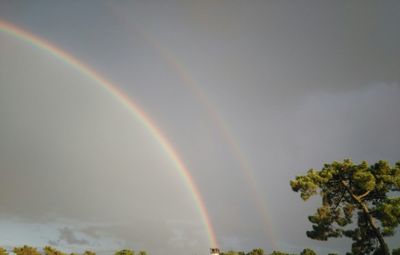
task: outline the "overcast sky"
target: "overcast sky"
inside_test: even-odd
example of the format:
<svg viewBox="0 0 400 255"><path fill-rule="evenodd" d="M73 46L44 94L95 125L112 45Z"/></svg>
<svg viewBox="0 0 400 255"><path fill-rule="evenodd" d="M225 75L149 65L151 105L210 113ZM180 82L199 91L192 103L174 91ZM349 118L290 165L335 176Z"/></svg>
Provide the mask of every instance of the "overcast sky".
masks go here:
<svg viewBox="0 0 400 255"><path fill-rule="evenodd" d="M400 159L400 1L94 1L16 1L0 0L0 19L43 38L91 67L122 90L146 112L168 138L188 168L203 198L222 250L261 247L270 252L274 249L296 252L307 246L323 252L350 250L349 240L319 242L307 239L305 233L311 226L307 219L318 203L318 199L305 203L290 189L289 180L311 168L320 168L323 163L350 158L357 162L387 160L392 164ZM36 246L53 245L67 251L95 250L103 253L126 247L146 250L153 254L207 254L209 247L207 234L190 191L172 161L147 129L113 97L85 75L46 52L6 33L0 32L0 239L5 246L28 244ZM389 240L393 246L400 238L398 234Z"/></svg>

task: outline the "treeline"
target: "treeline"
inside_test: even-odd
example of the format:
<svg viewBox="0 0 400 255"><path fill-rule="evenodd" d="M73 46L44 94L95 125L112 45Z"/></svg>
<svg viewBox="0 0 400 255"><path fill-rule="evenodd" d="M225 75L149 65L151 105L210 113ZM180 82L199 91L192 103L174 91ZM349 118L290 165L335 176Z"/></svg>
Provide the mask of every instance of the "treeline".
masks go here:
<svg viewBox="0 0 400 255"><path fill-rule="evenodd" d="M66 253L58 250L53 247L49 246L47 246L43 248L43 252L40 252L37 248L25 245L25 246L18 247L14 247L11 251L17 255L81 255L77 253ZM134 250L125 249L114 252L114 255L147 255L147 252L143 251L140 251L136 253ZM9 255L9 252L5 249L1 247L0 248L0 255ZM96 252L88 250L81 254L84 255L96 255Z"/></svg>
<svg viewBox="0 0 400 255"><path fill-rule="evenodd" d="M279 251L274 251L270 253L269 254L265 253L263 249L253 249L253 250L249 252L239 251L233 251L233 250L226 252L221 252L220 255L317 255L317 253L311 249L305 248L300 254L292 253L287 253ZM396 249L392 249L392 255L400 255L400 248ZM377 251L372 255L379 255L383 254L379 251ZM347 251L346 255L353 255L353 253ZM338 255L335 253L330 253L327 255Z"/></svg>
<svg viewBox="0 0 400 255"><path fill-rule="evenodd" d="M249 252L239 251L233 251L233 250L226 252L221 252L220 255L266 255L268 254L264 252L264 250L260 248L256 249L253 249L253 250ZM306 248L308 249L305 249L300 253L300 255L317 255L316 254L313 250ZM267 255L299 255L299 254L290 253L280 252L282 251L274 251L271 253ZM328 255L337 255L333 253L331 254Z"/></svg>
<svg viewBox="0 0 400 255"><path fill-rule="evenodd" d="M49 246L44 247L41 253L37 248L25 245L20 247L15 247L10 251L17 255L96 255L96 252L87 250L81 254L75 253L67 253L60 251L53 247ZM311 249L307 248L298 254L296 253L287 253L279 251L274 251L268 254L264 252L264 250L260 248L254 249L248 252L240 251L235 251L231 250L226 252L221 252L220 255L317 255L317 253ZM135 252L134 250L126 249L115 251L114 255L145 255L149 254L145 251L141 251ZM0 247L0 255L9 255L9 252L5 248ZM396 249L393 249L391 255L400 255L400 248ZM338 255L335 253L330 253L327 255ZM380 255L381 253L377 252L373 255ZM354 255L349 252L345 255Z"/></svg>
<svg viewBox="0 0 400 255"><path fill-rule="evenodd" d="M81 254L75 253L66 253L56 249L56 248L49 246L44 247L41 253L37 248L25 245L20 247L15 247L10 251L18 255L97 255L94 251L87 250ZM221 252L220 255L267 255L262 248L254 249L249 252L239 251L235 251L231 250L226 252ZM147 252L143 251L135 252L134 250L126 249L115 251L114 255L147 255ZM314 251L310 249L304 249L300 254L301 255L317 255ZM274 251L268 255L299 255L292 253L286 253L278 251ZM9 252L5 248L0 247L0 255L9 255ZM400 253L393 253L393 255L400 255ZM337 255L332 253L331 255Z"/></svg>

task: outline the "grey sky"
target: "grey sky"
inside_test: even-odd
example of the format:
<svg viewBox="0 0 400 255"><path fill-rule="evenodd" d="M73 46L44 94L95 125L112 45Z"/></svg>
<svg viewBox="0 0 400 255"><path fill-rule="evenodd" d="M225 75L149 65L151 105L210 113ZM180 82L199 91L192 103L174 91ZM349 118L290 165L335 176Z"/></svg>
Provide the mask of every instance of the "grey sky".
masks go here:
<svg viewBox="0 0 400 255"><path fill-rule="evenodd" d="M323 163L350 157L356 161L385 159L393 163L399 159L400 98L400 2L394 1L195 1L129 2L0 1L0 18L23 28L49 41L75 56L118 85L149 114L168 137L189 168L208 208L213 225L223 249L263 247L270 252L274 243L283 249L296 251L305 246L343 251L343 240L324 243L308 240L304 233L310 226L305 217L312 212L312 203L303 203L288 185L290 179L312 167L319 168ZM26 229L32 224L42 224L46 229L40 242L35 237L22 243L58 242L67 228L76 240L88 240L96 250L107 250L124 246L148 250L154 254L170 253L185 254L187 249L204 254L208 251L206 236L194 203L175 167L147 131L117 102L85 77L44 52L2 33L0 37L0 140L0 185L1 223L24 232L19 221L28 221ZM206 96L214 111L229 129L252 168L259 194L268 209L269 231L265 230L254 193L239 163L202 99L191 90L173 65L180 65L183 71ZM110 245L96 246L96 240L101 240ZM78 244L70 249L83 249ZM398 234L391 241L399 241ZM60 241L65 249L68 243Z"/></svg>

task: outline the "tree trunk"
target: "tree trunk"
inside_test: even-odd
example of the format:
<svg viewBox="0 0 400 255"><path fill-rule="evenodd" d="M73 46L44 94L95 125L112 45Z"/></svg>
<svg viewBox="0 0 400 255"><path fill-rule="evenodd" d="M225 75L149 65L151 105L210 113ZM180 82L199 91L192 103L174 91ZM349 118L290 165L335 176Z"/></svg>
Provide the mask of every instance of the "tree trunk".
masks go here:
<svg viewBox="0 0 400 255"><path fill-rule="evenodd" d="M363 209L363 211L367 218L369 223L375 234L378 239L379 242L382 250L385 255L390 255L390 252L388 247L384 240L382 235L378 228L375 224L373 219L370 213L369 212L368 208L365 204L360 201L359 202Z"/></svg>
<svg viewBox="0 0 400 255"><path fill-rule="evenodd" d="M366 204L361 201L360 197L356 196L352 191L348 184L342 180L341 182L343 186L344 186L351 196L353 200L361 206L364 213L368 220L369 224L371 227L374 233L380 244L381 249L384 255L390 255L390 252L388 247L384 240L384 239L381 233L376 225L375 225L373 217L372 217Z"/></svg>

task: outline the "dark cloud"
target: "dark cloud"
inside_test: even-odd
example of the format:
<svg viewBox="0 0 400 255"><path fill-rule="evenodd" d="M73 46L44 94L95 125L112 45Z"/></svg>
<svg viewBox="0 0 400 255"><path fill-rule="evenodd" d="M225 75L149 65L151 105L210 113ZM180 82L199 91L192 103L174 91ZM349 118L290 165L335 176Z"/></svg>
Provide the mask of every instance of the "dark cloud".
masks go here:
<svg viewBox="0 0 400 255"><path fill-rule="evenodd" d="M400 2L389 1L337 1L333 2L305 1L290 3L282 1L260 1L251 3L238 1L165 2L156 4L141 2L94 4L89 1L77 4L66 2L40 1L34 3L0 3L0 15L67 50L114 82L141 105L172 143L186 164L204 200L222 248L248 249L261 246L270 251L274 243L294 252L306 246L336 250L349 244L341 240L322 244L307 239L304 233L309 227L307 217L319 201L304 203L290 189L288 181L296 175L312 167L319 168L323 163L350 157L356 161L385 159L393 162L399 160L400 100L400 46ZM84 223L82 227L60 228L65 232L62 240L51 240L53 244L71 241L94 243L106 236L122 241L117 245L148 250L153 254L187 254L188 250L206 254L208 241L192 196L170 160L148 132L114 99L76 71L26 43L1 33L0 40L0 140L0 202L2 215L15 215L46 225L52 219L65 218ZM235 143L252 170L242 169L240 160L233 152ZM263 212L260 202L266 204L267 210ZM246 171L253 171L253 181Z"/></svg>
<svg viewBox="0 0 400 255"><path fill-rule="evenodd" d="M148 220L143 220L132 223L101 225L97 225L76 229L76 233L82 234L93 239L92 243L97 243L96 239L100 241L105 238L111 237L119 243L120 248L128 248L136 250L145 250L153 254L170 254L182 252L183 250L202 253L206 252L209 247L204 247L203 225L195 224L189 221L181 221L181 220L166 222L162 220Z"/></svg>
<svg viewBox="0 0 400 255"><path fill-rule="evenodd" d="M88 241L83 238L77 238L76 235L73 230L67 227L63 227L65 228L60 229L60 235L58 241L58 242L62 242L63 241L71 245L84 245L89 244L89 241Z"/></svg>
<svg viewBox="0 0 400 255"><path fill-rule="evenodd" d="M128 235L124 238L118 235L123 240L134 244L134 237L144 242L144 246L148 251L150 244L160 242L160 247L169 246L175 247L178 241L170 238L178 236L176 226L165 225L176 220L186 221L195 225L199 233L194 239L196 248L207 246L206 231L189 189L185 184L175 164L141 122L98 85L64 64L42 52L38 54L31 46L20 42L14 38L1 34L0 54L9 61L0 63L0 65L8 67L0 70L1 75L0 100L0 116L4 124L0 131L2 142L0 148L1 175L0 182L0 198L2 219L10 219L10 215L45 225L62 218L81 223L86 226L92 222L106 222L112 224L130 225L135 221L135 228L129 230L135 232L137 236ZM70 245L77 244L84 245L98 234L94 230L86 229L89 238L82 239L73 235L69 228L62 228L62 240L50 240ZM160 223L160 230L155 223L151 226L145 222L154 219ZM147 242L138 236L142 232L146 233ZM147 229L164 233L154 236ZM88 243L97 247L95 242Z"/></svg>

